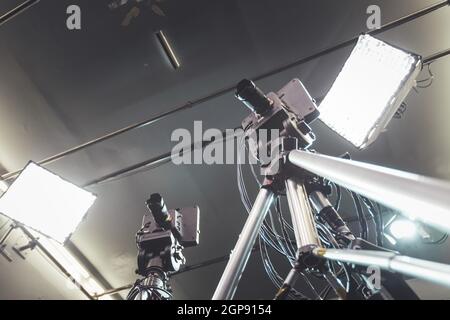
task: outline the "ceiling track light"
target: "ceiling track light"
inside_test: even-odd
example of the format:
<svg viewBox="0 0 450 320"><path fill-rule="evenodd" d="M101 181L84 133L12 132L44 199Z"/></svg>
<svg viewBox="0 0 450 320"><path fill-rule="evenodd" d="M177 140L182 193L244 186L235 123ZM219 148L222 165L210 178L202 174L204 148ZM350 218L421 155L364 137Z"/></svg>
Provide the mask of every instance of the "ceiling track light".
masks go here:
<svg viewBox="0 0 450 320"><path fill-rule="evenodd" d="M166 36L162 30L161 30L156 33L156 36L158 40L158 41L165 53L171 64L174 69L178 69L182 66L181 65L173 49Z"/></svg>

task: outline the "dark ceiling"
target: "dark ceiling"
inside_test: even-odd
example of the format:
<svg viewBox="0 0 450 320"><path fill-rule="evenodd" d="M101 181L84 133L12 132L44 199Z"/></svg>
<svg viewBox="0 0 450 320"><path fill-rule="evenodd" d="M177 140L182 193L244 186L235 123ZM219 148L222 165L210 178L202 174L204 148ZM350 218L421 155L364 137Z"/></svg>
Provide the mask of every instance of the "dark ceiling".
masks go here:
<svg viewBox="0 0 450 320"><path fill-rule="evenodd" d="M31 159L39 160L96 137L236 83L244 77L252 77L352 37L366 30L366 7L376 2L382 8L383 22L388 22L436 2L429 0L370 1L366 0L276 0L230 0L148 1L159 6L165 15L156 14L146 1L137 4L141 13L126 28L121 24L134 2L112 11L108 7L109 0L56 1L43 0L37 5L0 28L0 164L8 170L18 169ZM226 254L231 250L245 219L244 209L240 202L234 166L177 166L169 164L147 172L92 188L99 198L89 215L73 236L72 241L114 287L134 281L136 248L133 237L145 212L144 202L150 193L161 192L169 206L179 207L197 204L201 207L201 246L187 250L188 263L195 263ZM450 82L449 59L436 62L436 83L428 90L408 97L408 111L404 119L396 122L368 151L358 152L319 125L315 128L319 138L316 148L324 153L337 155L349 150L358 159L450 180L448 129L434 130L447 127L449 97L446 88ZM204 128L235 128L248 113L231 95L225 95L195 108L101 144L51 165L50 169L79 184L126 166L169 151L174 144L170 141L171 132L178 128L193 129L193 120L202 120ZM445 8L417 21L384 34L380 38L425 56L450 47L450 40L444 31L449 29L449 9ZM294 77L299 77L315 97L325 94L349 53L348 48L259 82L264 91L276 90ZM221 264L174 278L174 288L178 298L210 298L225 265ZM252 259L237 294L241 298L271 298L275 290L265 275L259 258L256 254ZM172 68L160 49L154 35L157 30L165 30L183 66L177 71ZM82 11L82 30L70 32L66 27L66 7L77 3ZM428 256L436 260L449 261L448 247L425 253L422 249L414 251L416 255ZM6 11L20 2L13 0L2 0L0 12ZM39 288L33 287L28 297L40 297ZM22 298L19 288L12 296Z"/></svg>

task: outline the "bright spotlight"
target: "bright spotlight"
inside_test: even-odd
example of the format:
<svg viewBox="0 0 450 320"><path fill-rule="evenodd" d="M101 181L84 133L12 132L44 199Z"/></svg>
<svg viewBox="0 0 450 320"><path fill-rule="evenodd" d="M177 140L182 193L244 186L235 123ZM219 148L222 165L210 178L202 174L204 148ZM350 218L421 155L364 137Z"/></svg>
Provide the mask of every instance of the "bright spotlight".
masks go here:
<svg viewBox="0 0 450 320"><path fill-rule="evenodd" d="M333 85L321 104L319 108L321 114L320 119L333 130L361 150L374 142L390 121L413 86L422 66L422 60L420 56L403 51L368 35L361 35L357 44Z"/></svg>
<svg viewBox="0 0 450 320"><path fill-rule="evenodd" d="M0 199L0 212L13 220L33 229L63 244L74 231L96 199L96 196L80 188L32 162L31 161L3 195Z"/></svg>
<svg viewBox="0 0 450 320"><path fill-rule="evenodd" d="M417 233L417 227L415 223L409 220L397 220L393 221L389 228L389 230L392 236L397 239L401 240L402 239L409 239L415 237Z"/></svg>

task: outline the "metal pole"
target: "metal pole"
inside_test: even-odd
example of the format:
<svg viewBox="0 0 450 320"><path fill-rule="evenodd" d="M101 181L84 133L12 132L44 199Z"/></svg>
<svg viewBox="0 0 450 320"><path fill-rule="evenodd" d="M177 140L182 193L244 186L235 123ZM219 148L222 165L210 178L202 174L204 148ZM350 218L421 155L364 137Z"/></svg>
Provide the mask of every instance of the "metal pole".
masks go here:
<svg viewBox="0 0 450 320"><path fill-rule="evenodd" d="M293 62L273 70L272 70L253 78L252 77L253 81L258 81L266 78L273 75L278 74L285 71L290 69L304 64L344 48L348 47L357 43L359 37L362 32L361 31L358 35L353 38L341 43L334 46L329 47L317 53L310 56ZM432 5L423 9L417 11L401 18L388 23L382 26L378 29L374 29L365 33L374 36L397 27L433 12L444 7L448 6L450 2L447 0Z"/></svg>
<svg viewBox="0 0 450 320"><path fill-rule="evenodd" d="M9 237L16 227L14 224L11 224L11 225L8 230L1 239L0 242L0 249L1 249L8 239Z"/></svg>
<svg viewBox="0 0 450 320"><path fill-rule="evenodd" d="M393 272L398 272L407 275L436 283L442 285L450 286L450 265L423 260L400 255L390 252L367 251L363 250L333 249L328 249L318 248L313 251L315 255L326 259L366 266L376 266L382 269Z"/></svg>
<svg viewBox="0 0 450 320"><path fill-rule="evenodd" d="M232 134L228 135L227 130L223 131L221 136L209 141L204 140L193 143L185 148L181 148L179 153L172 151L166 153L150 159L113 172L84 184L81 188L86 188L111 181L117 178L127 177L143 170L147 171L153 169L170 162L174 159L197 150L203 149L207 146L226 141L239 135L240 133L238 130L242 128L235 128Z"/></svg>
<svg viewBox="0 0 450 320"><path fill-rule="evenodd" d="M84 187L88 187L113 180L126 174L135 174L137 170L142 169L147 170L151 170L168 163L172 160L173 156L172 152L168 152L166 153L147 160L114 172L96 179L85 184ZM89 143L76 148L69 150L68 153L62 153L56 156L48 158L47 160L41 161L41 166L58 160L65 156L69 155L92 145L94 145ZM440 52L423 59L423 65L428 64L444 57L450 55L450 49ZM21 170L14 172L5 174L3 177L8 180L13 178L19 174ZM317 103L321 102L324 98L324 96L315 99ZM203 147L205 147L207 142L203 142ZM175 110L176 111L169 114L175 113L182 110ZM99 140L94 143L100 142L105 140ZM112 138L112 136L108 136L107 139ZM158 120L156 117L154 120Z"/></svg>
<svg viewBox="0 0 450 320"><path fill-rule="evenodd" d="M57 268L69 279L73 282L76 287L90 300L94 300L94 298L83 286L83 285L73 278L69 271L64 268L54 256L50 253L28 229L24 226L20 224L16 223L18 226L22 231L31 241L35 242L36 245L41 252L50 259L50 261L54 263Z"/></svg>
<svg viewBox="0 0 450 320"><path fill-rule="evenodd" d="M321 246L318 238L317 231L311 208L305 188L303 184L292 179L287 179L285 183L286 187L286 191L289 207L291 214L293 227L298 249L306 246L313 245Z"/></svg>
<svg viewBox="0 0 450 320"><path fill-rule="evenodd" d="M132 288L133 288L134 284L130 284L121 287L105 291L99 294L94 295L93 297L94 299L98 299L105 296L110 296L114 294L116 294L122 291L128 290Z"/></svg>
<svg viewBox="0 0 450 320"><path fill-rule="evenodd" d="M429 56L424 59L423 62L424 65L427 64L431 63L437 60L447 56L450 55L450 49L445 49L447 50L444 50Z"/></svg>
<svg viewBox="0 0 450 320"><path fill-rule="evenodd" d="M374 165L296 150L289 153L289 160L293 165L321 176L355 192L397 210L411 218L419 220L446 232L450 232L450 183L436 179Z"/></svg>
<svg viewBox="0 0 450 320"><path fill-rule="evenodd" d="M231 254L230 259L221 278L212 300L232 300L236 290L240 279L245 268L252 251L253 246L260 231L263 222L274 199L274 194L270 189L262 188L259 193L234 249Z"/></svg>
<svg viewBox="0 0 450 320"><path fill-rule="evenodd" d="M11 19L15 17L25 11L25 10L38 3L41 0L27 0L21 4L0 17L0 26L7 22Z"/></svg>
<svg viewBox="0 0 450 320"><path fill-rule="evenodd" d="M355 240L355 238L351 231L348 227L346 223L341 217L337 211L324 194L320 191L314 191L309 194L309 198L311 202L312 206L316 211L319 217L321 217L331 228L333 230L350 241Z"/></svg>

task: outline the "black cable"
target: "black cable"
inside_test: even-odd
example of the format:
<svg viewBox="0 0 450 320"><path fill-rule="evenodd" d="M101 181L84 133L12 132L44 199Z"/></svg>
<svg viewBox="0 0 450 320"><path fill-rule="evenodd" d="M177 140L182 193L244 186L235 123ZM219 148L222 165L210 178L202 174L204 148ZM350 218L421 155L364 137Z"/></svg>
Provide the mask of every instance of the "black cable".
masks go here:
<svg viewBox="0 0 450 320"><path fill-rule="evenodd" d="M235 90L235 85L217 91L203 97L186 103L180 106L151 118L131 125L111 133L95 139L50 157L38 162L39 165L45 165L59 160L74 153L130 131L155 123L173 114L190 109L203 103L222 96ZM261 80L287 70L304 64L336 51L352 45L358 41L359 35L351 39L316 53L308 57L299 59L293 62L264 73L258 76L251 78L255 81ZM385 25L378 29L367 32L370 35L375 35L387 31L433 12L448 5L448 1L443 1L420 10ZM16 177L23 169L7 173L0 177L4 180L9 180ZM423 61L436 60L450 53L445 51L429 57Z"/></svg>
<svg viewBox="0 0 450 320"><path fill-rule="evenodd" d="M442 237L437 240L433 241L423 241L424 244L431 245L440 245L444 243L448 240L448 235L446 232Z"/></svg>
<svg viewBox="0 0 450 320"><path fill-rule="evenodd" d="M360 196L360 198L367 208L369 212L375 223L376 233L376 237L377 245L381 247L383 246L383 226L382 222L381 213L375 207L375 206L371 200L363 196Z"/></svg>
<svg viewBox="0 0 450 320"><path fill-rule="evenodd" d="M376 229L377 227L375 217L375 215L372 209L373 205L370 201L369 199L365 198L360 195L355 193L357 196L358 200L360 204L364 204L367 212L367 215L363 214L363 215L366 220L373 221L375 225ZM367 231L368 233L369 236L369 226ZM377 232L376 230L375 235Z"/></svg>
<svg viewBox="0 0 450 320"><path fill-rule="evenodd" d="M350 193L357 213L358 219L359 225L360 223L361 234L361 238L367 240L369 234L369 230L368 226L367 221L357 194L354 192L349 190Z"/></svg>
<svg viewBox="0 0 450 320"><path fill-rule="evenodd" d="M384 220L382 206L377 202L375 202L376 208L377 206L377 211L379 214L378 218L379 220L379 224L381 225L382 231L383 233L384 231Z"/></svg>
<svg viewBox="0 0 450 320"><path fill-rule="evenodd" d="M342 193L341 188L338 184L334 183L332 183L336 191L336 201L334 207L336 211L339 211L342 197Z"/></svg>

